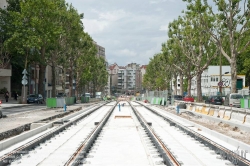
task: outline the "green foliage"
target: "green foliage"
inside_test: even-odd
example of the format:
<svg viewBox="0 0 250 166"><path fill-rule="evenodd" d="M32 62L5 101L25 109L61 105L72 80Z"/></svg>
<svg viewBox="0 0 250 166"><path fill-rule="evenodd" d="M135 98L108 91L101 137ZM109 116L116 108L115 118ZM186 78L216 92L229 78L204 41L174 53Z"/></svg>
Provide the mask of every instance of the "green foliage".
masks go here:
<svg viewBox="0 0 250 166"><path fill-rule="evenodd" d="M0 94L5 94L7 92L7 88L5 87L1 89L0 90Z"/></svg>

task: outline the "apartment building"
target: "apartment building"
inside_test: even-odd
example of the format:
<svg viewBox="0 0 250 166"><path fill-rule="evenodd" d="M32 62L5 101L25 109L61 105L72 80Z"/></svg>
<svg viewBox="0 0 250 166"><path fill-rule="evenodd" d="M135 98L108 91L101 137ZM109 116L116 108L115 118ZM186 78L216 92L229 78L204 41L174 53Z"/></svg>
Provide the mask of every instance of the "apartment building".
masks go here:
<svg viewBox="0 0 250 166"><path fill-rule="evenodd" d="M11 94L11 83L12 69L11 65L8 63L6 63L2 61L4 63L0 63L0 89L6 88ZM7 3L6 0L1 0L0 3L0 8L5 9L7 7Z"/></svg>
<svg viewBox="0 0 250 166"><path fill-rule="evenodd" d="M113 65L112 63L109 67L108 74L109 72L109 78L108 78L110 82L110 90L109 94L111 94L111 95L117 92L118 80L118 75L119 67L115 62Z"/></svg>
<svg viewBox="0 0 250 166"><path fill-rule="evenodd" d="M113 82L112 84L115 85L116 92L122 94L133 94L138 91L140 92L142 89L142 79L146 69L144 65L142 68L139 64L133 63L131 63L125 66L116 66L115 72L117 72L116 74L117 78L117 84ZM113 79L116 79L116 77L113 77ZM118 68L118 71L117 70Z"/></svg>

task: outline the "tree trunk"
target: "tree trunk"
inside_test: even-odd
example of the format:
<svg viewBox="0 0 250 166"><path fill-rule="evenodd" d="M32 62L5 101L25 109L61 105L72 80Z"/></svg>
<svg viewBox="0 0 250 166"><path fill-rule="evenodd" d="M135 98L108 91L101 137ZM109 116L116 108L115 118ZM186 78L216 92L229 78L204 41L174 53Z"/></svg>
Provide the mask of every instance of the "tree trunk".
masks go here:
<svg viewBox="0 0 250 166"><path fill-rule="evenodd" d="M231 93L236 93L237 91L236 87L237 81L237 70L236 66L237 67L236 63L236 59L235 56L232 56L230 64L232 65L230 65L231 67Z"/></svg>
<svg viewBox="0 0 250 166"><path fill-rule="evenodd" d="M198 72L196 76L197 86L197 102L201 102L202 101L202 97L201 82L201 72Z"/></svg>
<svg viewBox="0 0 250 166"><path fill-rule="evenodd" d="M191 81L192 77L188 77L188 86L187 90L188 92L188 96L191 96Z"/></svg>
<svg viewBox="0 0 250 166"><path fill-rule="evenodd" d="M72 67L70 67L69 74L69 96L72 97L72 83L73 85L72 78Z"/></svg>
<svg viewBox="0 0 250 166"><path fill-rule="evenodd" d="M52 60L52 97L56 97L56 68L54 63Z"/></svg>
<svg viewBox="0 0 250 166"><path fill-rule="evenodd" d="M38 89L38 93L43 95L44 99L46 97L45 90L45 84L46 86L45 78L45 74L46 66L41 64L39 66L39 76Z"/></svg>
<svg viewBox="0 0 250 166"><path fill-rule="evenodd" d="M97 82L93 81L93 96L95 99L96 95L96 83Z"/></svg>
<svg viewBox="0 0 250 166"><path fill-rule="evenodd" d="M45 65L41 63L40 65L39 63L39 76L38 89L38 93L43 95L44 99L46 97L45 90L45 83L46 85L45 79L45 75L46 65ZM41 56L45 62L45 48L46 47L42 46L41 51Z"/></svg>
<svg viewBox="0 0 250 166"><path fill-rule="evenodd" d="M177 95L177 83L178 79L177 78L178 76L175 72L174 77L174 81L175 79L174 84L174 95Z"/></svg>
<svg viewBox="0 0 250 166"><path fill-rule="evenodd" d="M180 94L178 94L183 96L183 75L184 74L180 73Z"/></svg>
<svg viewBox="0 0 250 166"><path fill-rule="evenodd" d="M64 94L65 92L65 86L66 78L65 80L66 76L65 69L64 67L62 70L62 78L61 82L63 91ZM68 95L67 96L68 98Z"/></svg>

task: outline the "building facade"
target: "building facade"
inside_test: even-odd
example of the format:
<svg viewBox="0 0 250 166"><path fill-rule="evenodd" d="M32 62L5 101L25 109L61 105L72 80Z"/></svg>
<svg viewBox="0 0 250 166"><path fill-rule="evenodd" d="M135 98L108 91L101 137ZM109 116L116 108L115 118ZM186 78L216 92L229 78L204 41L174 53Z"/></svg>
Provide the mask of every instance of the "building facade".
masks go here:
<svg viewBox="0 0 250 166"><path fill-rule="evenodd" d="M201 85L202 95L204 96L217 95L221 88L222 95L225 95L231 93L231 70L230 66L222 66L221 77L221 81L220 80L220 66L207 66L209 67L205 70L204 70L201 76ZM248 92L248 87L245 87L245 75L237 75L237 88L240 92L241 91L247 90L247 94ZM196 96L197 96L197 86L196 77L193 77L191 81L191 95ZM177 81L177 93L178 95L182 95L184 94L180 94L180 80L178 76ZM173 82L172 80L172 89L174 89ZM221 82L223 82L222 83L218 83Z"/></svg>
<svg viewBox="0 0 250 166"><path fill-rule="evenodd" d="M2 89L6 88L9 92L10 94L11 92L11 83L12 69L11 65L8 63L4 63L4 60L3 62L2 60L3 63L0 64L0 89ZM1 9L5 9L7 8L7 4L6 0L1 0L0 3L0 7ZM20 83L21 85L21 82Z"/></svg>
<svg viewBox="0 0 250 166"><path fill-rule="evenodd" d="M112 87L111 90L110 94L114 94L113 92L120 94L134 94L137 92L141 92L143 88L142 87L142 82L144 73L145 75L146 69L146 65L139 66L141 65L135 63L131 63L125 66L119 66L116 64L110 65L109 70L109 77L110 75L112 82L111 80L112 85L109 87Z"/></svg>

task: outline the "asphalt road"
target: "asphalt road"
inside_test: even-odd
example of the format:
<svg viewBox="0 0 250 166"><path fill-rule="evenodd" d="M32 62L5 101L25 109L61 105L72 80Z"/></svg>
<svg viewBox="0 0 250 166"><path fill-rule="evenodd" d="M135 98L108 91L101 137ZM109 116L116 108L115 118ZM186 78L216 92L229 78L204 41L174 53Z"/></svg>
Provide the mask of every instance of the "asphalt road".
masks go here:
<svg viewBox="0 0 250 166"><path fill-rule="evenodd" d="M3 114L4 115L8 115L13 114L20 113L28 111L34 111L42 109L45 109L46 107L46 105L44 104L40 104L38 105L31 105L20 107L6 108L8 109L1 109L1 110Z"/></svg>

